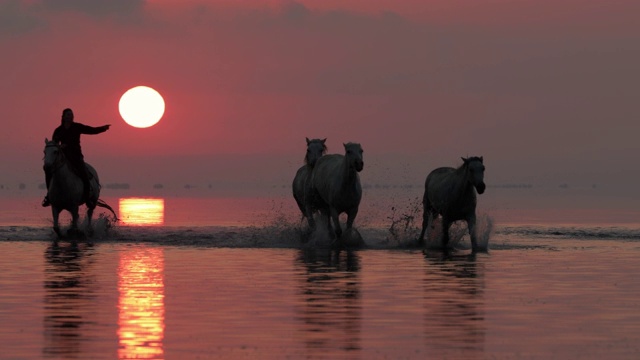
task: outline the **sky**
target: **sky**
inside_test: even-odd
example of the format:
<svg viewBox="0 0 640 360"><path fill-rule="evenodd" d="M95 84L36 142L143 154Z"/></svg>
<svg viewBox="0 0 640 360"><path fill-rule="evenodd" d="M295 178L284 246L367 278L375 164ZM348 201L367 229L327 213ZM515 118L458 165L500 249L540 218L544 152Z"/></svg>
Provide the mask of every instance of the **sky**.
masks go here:
<svg viewBox="0 0 640 360"><path fill-rule="evenodd" d="M107 133L81 138L85 159L95 166L103 182L250 184L254 182L289 184L303 160L306 138L326 138L330 153L343 153L342 142L360 142L364 150L363 183L422 183L430 170L440 166L460 166L462 156L484 156L487 185L519 183L614 187L637 195L640 121L638 85L640 81L640 3L636 0L485 0L369 0L234 1L230 0L0 0L0 103L4 119L0 139L0 183L43 183L42 158L43 142L59 124L62 108L73 108L77 121L91 126L113 125ZM143 130L126 125L118 113L118 99L127 89L139 85L151 86L164 96L167 112L157 125Z"/></svg>

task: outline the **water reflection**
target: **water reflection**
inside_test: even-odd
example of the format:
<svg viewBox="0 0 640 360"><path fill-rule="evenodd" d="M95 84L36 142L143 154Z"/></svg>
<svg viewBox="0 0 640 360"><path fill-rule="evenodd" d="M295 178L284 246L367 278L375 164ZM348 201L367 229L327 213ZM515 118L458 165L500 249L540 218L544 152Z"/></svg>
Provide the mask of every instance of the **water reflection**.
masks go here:
<svg viewBox="0 0 640 360"><path fill-rule="evenodd" d="M94 248L89 244L79 244L74 242L61 245L55 241L45 249L46 264L44 274L44 341L43 352L46 357L57 357L68 358L81 353L81 346L88 341L88 337L91 332L87 329L88 325L96 323L91 318L95 316L96 280L89 275L93 260Z"/></svg>
<svg viewBox="0 0 640 360"><path fill-rule="evenodd" d="M162 248L152 248L140 247L120 254L120 264L118 268L118 338L119 342L118 355L119 359L152 359L163 358L164 322L164 252Z"/></svg>
<svg viewBox="0 0 640 360"><path fill-rule="evenodd" d="M119 198L119 209L120 219L123 225L132 225L143 226L160 225L164 225L164 213L165 209L164 199L160 198Z"/></svg>
<svg viewBox="0 0 640 360"><path fill-rule="evenodd" d="M344 354L345 351L355 351L361 349L361 329L362 315L361 292L361 281L359 275L360 263L358 253L346 251L332 251L328 249L306 249L299 252L296 261L296 268L304 275L298 277L300 281L298 293L301 300L298 308L298 319L303 322L302 333L304 337L303 341L310 356L330 357L334 355Z"/></svg>
<svg viewBox="0 0 640 360"><path fill-rule="evenodd" d="M118 271L118 285L119 295L118 308L119 312L118 321L118 333L119 345L118 354L120 359L155 359L164 357L163 343L164 337L164 254L162 248L150 248L140 247L121 253Z"/></svg>
<svg viewBox="0 0 640 360"><path fill-rule="evenodd" d="M476 353L480 358L483 353L486 331L484 313L484 263L478 262L475 255L454 256L439 254L426 256L426 275L424 280L425 316L425 328L424 332L425 340L431 347L451 354L451 349L458 349L467 355Z"/></svg>

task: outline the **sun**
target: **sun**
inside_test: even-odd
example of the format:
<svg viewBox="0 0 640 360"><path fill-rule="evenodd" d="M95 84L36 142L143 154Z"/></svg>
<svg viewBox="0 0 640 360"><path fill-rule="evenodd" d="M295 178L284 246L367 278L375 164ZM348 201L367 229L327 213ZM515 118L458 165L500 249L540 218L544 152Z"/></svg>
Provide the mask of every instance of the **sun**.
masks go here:
<svg viewBox="0 0 640 360"><path fill-rule="evenodd" d="M119 100L119 111L124 121L131 126L139 128L145 128L153 126L162 118L165 110L165 102L161 95L154 89L146 86L136 86L126 91Z"/></svg>

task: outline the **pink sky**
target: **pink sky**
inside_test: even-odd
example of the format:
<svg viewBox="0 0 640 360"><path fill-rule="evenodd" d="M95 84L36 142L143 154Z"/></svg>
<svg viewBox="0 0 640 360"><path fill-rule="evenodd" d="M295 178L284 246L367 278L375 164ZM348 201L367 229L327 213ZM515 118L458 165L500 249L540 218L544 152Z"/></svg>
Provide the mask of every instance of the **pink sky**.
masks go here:
<svg viewBox="0 0 640 360"><path fill-rule="evenodd" d="M97 136L83 136L83 152L107 183L170 178L186 182L211 181L217 178L245 181L256 179L287 183L301 164L306 137L327 137L330 152L342 152L342 142L360 142L365 150L364 182L421 184L429 171L438 166L458 166L460 156L483 155L487 166L487 183L573 183L631 187L640 182L636 158L640 152L638 96L640 53L640 1L561 1L539 0L502 1L448 0L424 1L233 1L119 0L92 2L81 0L0 0L0 67L4 132L0 132L0 182L42 182L41 158L44 137L50 137L64 107L74 108L76 121L95 126L112 123L111 131ZM152 86L164 96L167 108L164 118L151 129L129 127L118 115L117 102L126 89L138 85Z"/></svg>

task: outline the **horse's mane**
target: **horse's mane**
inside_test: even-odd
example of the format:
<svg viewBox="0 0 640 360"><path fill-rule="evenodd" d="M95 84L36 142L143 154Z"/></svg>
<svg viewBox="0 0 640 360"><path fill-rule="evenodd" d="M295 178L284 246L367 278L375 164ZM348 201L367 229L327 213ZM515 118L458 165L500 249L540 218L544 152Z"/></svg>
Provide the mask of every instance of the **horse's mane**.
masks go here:
<svg viewBox="0 0 640 360"><path fill-rule="evenodd" d="M482 157L474 156L467 158L461 158L464 160L462 164L457 168L460 169L466 166L472 162L474 161L478 161L482 163L483 161Z"/></svg>
<svg viewBox="0 0 640 360"><path fill-rule="evenodd" d="M308 144L307 147L312 143L320 143L322 146L322 155L325 155L328 149L325 143L323 139L310 139ZM307 155L309 154L305 154L304 163L306 165L308 165L308 159Z"/></svg>

